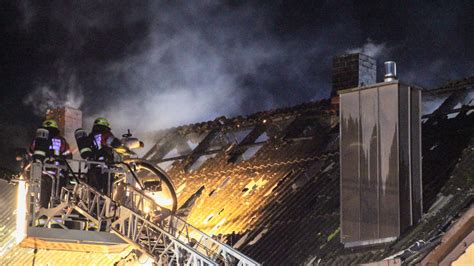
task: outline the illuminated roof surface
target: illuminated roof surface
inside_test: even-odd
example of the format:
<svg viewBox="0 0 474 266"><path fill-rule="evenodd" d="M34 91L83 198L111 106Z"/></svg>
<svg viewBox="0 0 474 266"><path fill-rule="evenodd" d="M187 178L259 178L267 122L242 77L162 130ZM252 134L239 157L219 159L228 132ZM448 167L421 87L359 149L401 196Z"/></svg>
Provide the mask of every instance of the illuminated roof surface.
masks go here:
<svg viewBox="0 0 474 266"><path fill-rule="evenodd" d="M170 129L157 133L155 146L144 158L161 163L164 159L177 190L180 205L187 201L184 213L190 223L210 234L215 235L261 263L272 265L291 264L308 262L328 264L361 263L380 260L410 247L413 252L407 252L402 259L407 261L414 261L424 254L411 247L417 240L433 246L432 238L442 233L437 224L450 225L452 220L471 203L474 184L473 178L474 116L472 106L474 78L448 83L435 93L427 93L434 98L440 92L447 101L435 108L434 116L423 118L423 193L424 211L428 213L419 225L405 233L401 238L393 243L360 249L344 249L340 242L339 227L339 139L338 118L327 101L309 103L298 106L254 114L248 117L220 118L213 121ZM238 154L258 145L255 140L261 132L265 132L268 138L253 156L244 160L231 160ZM459 113L444 114L464 105L464 109ZM194 168L195 162L204 155L206 160ZM192 147L185 145L199 138L199 144ZM248 137L239 137L244 130L250 131ZM172 149L174 156L167 156ZM176 158L171 165L169 159Z"/></svg>

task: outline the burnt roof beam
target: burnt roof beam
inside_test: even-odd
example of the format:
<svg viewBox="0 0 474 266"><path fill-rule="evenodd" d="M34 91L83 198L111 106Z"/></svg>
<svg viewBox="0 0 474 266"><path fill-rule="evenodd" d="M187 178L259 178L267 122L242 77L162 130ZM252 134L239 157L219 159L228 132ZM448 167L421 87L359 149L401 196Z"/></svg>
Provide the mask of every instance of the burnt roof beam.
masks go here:
<svg viewBox="0 0 474 266"><path fill-rule="evenodd" d="M189 169L194 163L202 154L204 152L208 149L211 144L215 139L221 132L221 130L217 128L209 132L209 134L203 139L189 156L187 160L187 162L184 167L184 170L188 173Z"/></svg>
<svg viewBox="0 0 474 266"><path fill-rule="evenodd" d="M154 139L154 145L147 151L143 157L144 158L149 158L156 153L160 146L160 143L163 138L170 135L170 134L169 130L165 131L161 131L157 133L153 139Z"/></svg>
<svg viewBox="0 0 474 266"><path fill-rule="evenodd" d="M422 119L436 117L444 116L455 113L459 113L463 112L466 113L470 110L474 110L474 106L470 106L464 105L460 108L458 108L443 112L439 112L430 114L423 115L422 118Z"/></svg>
<svg viewBox="0 0 474 266"><path fill-rule="evenodd" d="M155 163L155 164L163 162L179 160L182 160L188 158L190 154L184 154L182 155L171 157L164 159L154 160L150 160L151 163ZM223 151L223 149L217 149L213 150L207 150L200 153L199 155L208 155L218 153Z"/></svg>
<svg viewBox="0 0 474 266"><path fill-rule="evenodd" d="M464 99L468 96L468 91L464 90L459 90L461 91L456 91L451 94L432 114L432 117L426 123L431 124L439 115L452 110L457 104L462 103Z"/></svg>
<svg viewBox="0 0 474 266"><path fill-rule="evenodd" d="M148 159L145 155L145 158L148 160L155 161L159 161L160 160L173 149L176 145L177 140L180 138L180 134L176 135L175 132L171 132L165 136L155 145L154 150L155 152L150 154Z"/></svg>
<svg viewBox="0 0 474 266"><path fill-rule="evenodd" d="M250 145L255 143L255 142L260 136L262 134L266 131L266 126L264 125L258 125L239 143L238 143L230 153L230 157L228 161L228 162L235 163L239 156L240 156L250 147L252 146Z"/></svg>

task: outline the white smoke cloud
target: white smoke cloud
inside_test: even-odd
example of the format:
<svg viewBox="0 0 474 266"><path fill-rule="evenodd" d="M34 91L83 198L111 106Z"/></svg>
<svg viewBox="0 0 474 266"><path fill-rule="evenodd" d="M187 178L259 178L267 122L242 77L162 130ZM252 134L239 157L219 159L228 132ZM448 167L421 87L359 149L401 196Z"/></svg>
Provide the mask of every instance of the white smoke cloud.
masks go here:
<svg viewBox="0 0 474 266"><path fill-rule="evenodd" d="M24 105L31 106L34 113L39 116L44 116L48 109L56 108L65 106L80 109L84 100L84 96L81 87L77 83L75 76L74 74L66 78L63 77L58 79L58 83L38 86L25 96L23 100Z"/></svg>
<svg viewBox="0 0 474 266"><path fill-rule="evenodd" d="M388 51L387 47L385 43L380 43L378 44L374 42L370 39L367 39L367 42L361 47L346 50L347 53L362 53L372 57L377 57L384 54L388 52Z"/></svg>
<svg viewBox="0 0 474 266"><path fill-rule="evenodd" d="M340 47L326 45L328 36L338 30L343 31L343 26L314 31L315 41L302 47L301 41L291 38L280 38L274 31L274 14L266 14L275 11L260 8L252 3L239 4L193 1L186 2L144 1L137 5L101 3L97 5L80 2L55 1L51 6L51 21L57 21L67 38L67 42L59 47L68 49L57 54L66 58L60 68L77 70L77 86L57 85L54 80L68 75L66 70L47 78L47 89L37 90L32 93L47 99L41 104L32 100L33 96L27 96L26 103L37 106L36 112L41 114L46 107L75 102L73 98L66 95L77 95L80 104L84 98L83 110L87 129L96 117L103 116L109 119L116 134L120 133L129 128L135 131L153 131L183 124L209 120L222 115L230 116L294 104L327 96L330 87L321 87L321 80L329 80L330 55L339 51Z"/></svg>
<svg viewBox="0 0 474 266"><path fill-rule="evenodd" d="M222 115L234 115L240 113L246 95L239 87L239 77L254 72L262 62L278 57L279 47L275 47L270 40L266 41L258 38L249 43L245 43L246 33L250 30L242 26L245 20L256 15L254 10L247 8L232 10L225 14L214 14L212 19L216 32L208 32L205 19L207 13L211 12L215 4L192 3L188 5L169 8L160 7L158 17L153 19L148 37L139 53L108 65L105 69L106 84L116 84L127 97L120 95L109 103L105 108L88 117L89 124L96 116L107 116L114 127L121 131L132 127L142 132L161 129L188 123L209 120ZM149 9L157 10L157 6L153 6ZM268 100L272 101L272 95L268 95ZM123 77L119 80L114 79L118 76Z"/></svg>

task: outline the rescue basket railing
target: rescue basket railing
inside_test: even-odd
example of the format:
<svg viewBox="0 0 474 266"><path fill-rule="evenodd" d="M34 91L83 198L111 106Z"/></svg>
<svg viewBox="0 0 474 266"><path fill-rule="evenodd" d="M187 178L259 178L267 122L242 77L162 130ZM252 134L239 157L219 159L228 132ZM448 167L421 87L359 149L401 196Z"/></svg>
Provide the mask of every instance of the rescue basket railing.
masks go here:
<svg viewBox="0 0 474 266"><path fill-rule="evenodd" d="M74 190L63 189L64 200L69 201L74 209L96 223L103 229L114 232L127 242L135 246L153 258L160 265L171 265L175 264L184 265L218 265L204 254L198 251L191 246L181 241L166 231L161 224L157 224L153 223L145 217L129 208L136 208L137 211L142 212L146 205L152 203L145 197L140 197L136 190L129 186L128 195L130 196L125 205L119 205L114 202L108 197L100 193L85 183L75 185Z"/></svg>
<svg viewBox="0 0 474 266"><path fill-rule="evenodd" d="M129 243L140 249L151 257L160 265L255 265L259 264L233 248L206 234L185 221L174 215L172 211L160 205L134 185L126 183L127 180L134 180L135 176L131 177L133 171L132 167L112 167L101 162L69 160L64 164L33 163L30 170L29 186L30 220L32 226L38 225L37 218L47 217L41 226L48 227L54 224L66 229L64 223L72 217L73 210L86 217L88 222L80 226L84 230L90 230L91 226L95 226L96 230L113 232ZM55 169L59 173L69 177L73 176L77 181L73 188L62 187L59 194L58 190L54 191L57 197L49 209L42 208L38 206L41 181L43 175ZM100 167L107 173L109 189L105 195L85 182L87 170L92 167ZM112 178L119 180L114 182Z"/></svg>

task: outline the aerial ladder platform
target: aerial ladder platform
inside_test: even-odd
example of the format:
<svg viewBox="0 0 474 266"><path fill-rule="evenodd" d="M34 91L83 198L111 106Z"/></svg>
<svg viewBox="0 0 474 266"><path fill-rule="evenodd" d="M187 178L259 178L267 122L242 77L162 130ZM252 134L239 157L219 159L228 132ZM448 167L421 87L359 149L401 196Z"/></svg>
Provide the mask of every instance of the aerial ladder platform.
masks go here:
<svg viewBox="0 0 474 266"><path fill-rule="evenodd" d="M64 160L63 164L43 162L32 162L18 179L19 193L19 205L24 204L17 212L17 230L20 234L19 242L21 247L103 252L108 253L121 252L131 245L154 260L156 265L240 265L245 266L261 265L230 246L220 242L175 215L177 205L173 187L165 172L145 161L134 159L108 166L103 162L75 160ZM109 176L107 193L100 192L86 182L87 170L97 166ZM165 206L144 188L142 180L156 180L161 185L160 190L168 189L167 197L173 201ZM47 176L52 179L52 192L49 208L40 208L41 179ZM59 180L66 175L75 182L61 188Z"/></svg>

